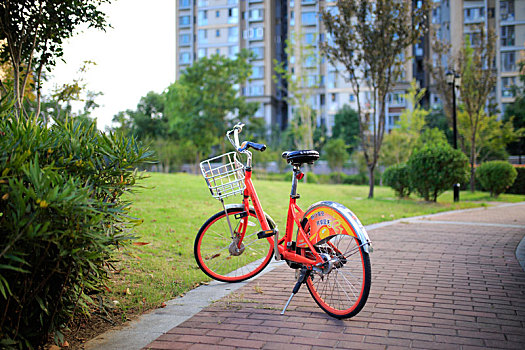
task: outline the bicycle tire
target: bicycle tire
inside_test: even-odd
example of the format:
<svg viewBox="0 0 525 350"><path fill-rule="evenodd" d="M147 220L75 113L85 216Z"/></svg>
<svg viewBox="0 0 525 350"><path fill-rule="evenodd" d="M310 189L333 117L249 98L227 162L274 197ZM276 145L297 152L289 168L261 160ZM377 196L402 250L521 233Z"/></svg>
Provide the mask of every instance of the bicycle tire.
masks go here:
<svg viewBox="0 0 525 350"><path fill-rule="evenodd" d="M319 307L331 316L340 319L350 318L358 314L365 305L369 295L371 284L371 267L369 255L363 248L355 237L340 234L335 236L327 242L317 247L318 252L333 256L337 255L331 243L338 249L344 257L339 264L335 264L330 272L322 277L320 275L313 273L309 276L306 282L309 292Z"/></svg>
<svg viewBox="0 0 525 350"><path fill-rule="evenodd" d="M260 230L260 226L256 216L255 211L251 209L249 212L249 218L254 218L249 226L243 239L244 251L238 256L232 255L229 250L232 240L229 227L226 220L226 212L222 211L209 218L200 229L196 237L194 245L194 255L197 263L200 268L205 274L214 279L225 282L240 282L250 278L261 272L269 263L273 255L273 246L269 243L267 239L258 239L256 233ZM238 226L241 219L236 219L235 215L244 212L244 207L227 209L227 213L234 231ZM271 230L274 229L275 225L272 220L267 220Z"/></svg>

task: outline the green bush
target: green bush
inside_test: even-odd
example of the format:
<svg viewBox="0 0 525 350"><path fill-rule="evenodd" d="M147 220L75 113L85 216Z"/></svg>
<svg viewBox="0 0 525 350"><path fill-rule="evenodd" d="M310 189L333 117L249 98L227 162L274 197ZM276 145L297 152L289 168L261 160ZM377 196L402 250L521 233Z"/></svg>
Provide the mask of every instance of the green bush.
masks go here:
<svg viewBox="0 0 525 350"><path fill-rule="evenodd" d="M347 175L342 172L331 172L329 175L329 182L332 184L339 184L344 183L344 181Z"/></svg>
<svg viewBox="0 0 525 350"><path fill-rule="evenodd" d="M517 171L517 176L513 184L507 189L506 193L517 194L525 194L525 167L514 167Z"/></svg>
<svg viewBox="0 0 525 350"><path fill-rule="evenodd" d="M490 191L491 196L496 197L501 193L502 193L513 184L517 176L517 171L511 164L506 161L490 161L482 163L479 167L476 168L476 177L484 190Z"/></svg>
<svg viewBox="0 0 525 350"><path fill-rule="evenodd" d="M428 145L414 152L409 159L407 164L410 181L410 187L422 197L426 200L437 201L437 197L443 192L452 188L454 183L465 183L468 178L468 158L460 151L454 149L447 144L437 144L433 145Z"/></svg>
<svg viewBox="0 0 525 350"><path fill-rule="evenodd" d="M343 180L343 184L363 185L367 185L368 183L368 178L366 174L361 173L359 174L347 175Z"/></svg>
<svg viewBox="0 0 525 350"><path fill-rule="evenodd" d="M384 185L391 187L396 193L397 197L408 197L411 193L409 172L407 164L399 164L386 168L382 176Z"/></svg>
<svg viewBox="0 0 525 350"><path fill-rule="evenodd" d="M133 238L131 228L140 221L127 216L130 203L122 199L123 194L130 191L140 177L135 168L143 162L150 160L151 154L132 139L127 139L115 134L106 135L96 130L95 125L73 120L47 128L33 119L20 121L1 117L0 125L0 248L0 347L28 348L41 346L48 341L48 334L54 334L56 342L61 340L61 331L75 313L88 314L92 301L89 295L101 290L106 280L114 249Z"/></svg>

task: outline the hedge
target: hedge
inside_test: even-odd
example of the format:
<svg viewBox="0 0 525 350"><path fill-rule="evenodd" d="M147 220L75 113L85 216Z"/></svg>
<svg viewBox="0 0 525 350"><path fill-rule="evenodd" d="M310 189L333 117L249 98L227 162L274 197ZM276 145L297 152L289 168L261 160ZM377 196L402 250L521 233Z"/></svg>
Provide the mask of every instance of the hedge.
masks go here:
<svg viewBox="0 0 525 350"><path fill-rule="evenodd" d="M0 247L0 347L34 348L43 346L53 334L57 343L61 343L61 330L76 313L88 314L92 302L90 295L103 289L115 247L121 246L133 238L132 227L141 221L127 216L130 203L122 199L123 194L130 191L141 177L135 169L140 164L151 160L152 153L133 140L114 134L106 135L96 130L95 124L72 120L47 128L35 119L18 120L11 116L0 116Z"/></svg>

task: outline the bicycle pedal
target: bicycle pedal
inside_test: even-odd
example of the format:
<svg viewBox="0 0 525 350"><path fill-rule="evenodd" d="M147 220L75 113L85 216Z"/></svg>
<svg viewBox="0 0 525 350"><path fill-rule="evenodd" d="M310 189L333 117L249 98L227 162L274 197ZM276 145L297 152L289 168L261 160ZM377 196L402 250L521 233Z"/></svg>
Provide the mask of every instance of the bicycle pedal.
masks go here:
<svg viewBox="0 0 525 350"><path fill-rule="evenodd" d="M273 236L278 232L275 230L264 230L257 233L258 240L259 239L268 238Z"/></svg>

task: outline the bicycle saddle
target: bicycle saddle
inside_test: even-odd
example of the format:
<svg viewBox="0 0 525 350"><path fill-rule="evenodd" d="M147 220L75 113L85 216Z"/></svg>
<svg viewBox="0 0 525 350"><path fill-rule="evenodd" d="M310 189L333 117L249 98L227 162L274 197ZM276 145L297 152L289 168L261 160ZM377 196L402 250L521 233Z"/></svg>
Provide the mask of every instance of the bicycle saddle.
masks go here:
<svg viewBox="0 0 525 350"><path fill-rule="evenodd" d="M313 164L317 160L319 159L319 153L314 150L299 150L297 151L287 151L282 153L282 158L286 159L289 164L296 165L300 165L305 163L309 164Z"/></svg>

